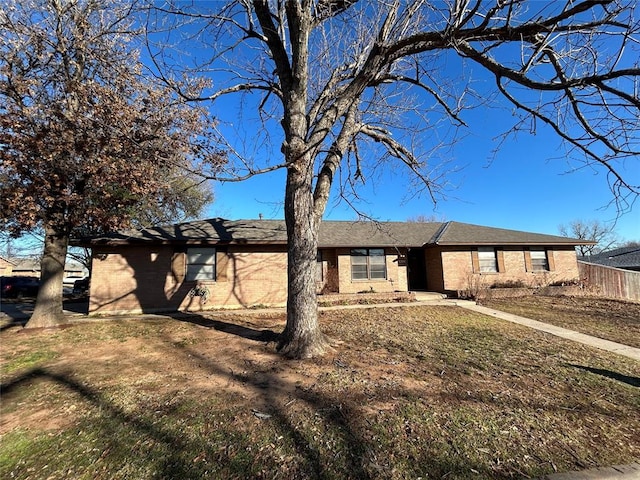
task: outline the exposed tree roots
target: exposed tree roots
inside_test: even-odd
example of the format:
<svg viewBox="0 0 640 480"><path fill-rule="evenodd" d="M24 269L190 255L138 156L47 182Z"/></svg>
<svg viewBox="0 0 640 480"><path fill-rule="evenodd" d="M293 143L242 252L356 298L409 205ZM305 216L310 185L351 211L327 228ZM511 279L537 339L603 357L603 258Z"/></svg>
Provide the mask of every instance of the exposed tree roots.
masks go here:
<svg viewBox="0 0 640 480"><path fill-rule="evenodd" d="M328 337L318 330L310 335L286 335L286 331L282 334L277 347L278 352L287 358L294 359L307 359L320 357L333 350Z"/></svg>

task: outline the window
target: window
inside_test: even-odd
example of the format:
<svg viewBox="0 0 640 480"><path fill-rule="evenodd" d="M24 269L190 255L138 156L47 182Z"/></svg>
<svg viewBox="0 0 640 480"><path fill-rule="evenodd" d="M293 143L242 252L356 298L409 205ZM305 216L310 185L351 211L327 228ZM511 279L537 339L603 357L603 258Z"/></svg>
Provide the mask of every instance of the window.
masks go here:
<svg viewBox="0 0 640 480"><path fill-rule="evenodd" d="M317 254L316 263L316 281L318 282L322 282L324 278L323 271L323 263L322 252L318 250Z"/></svg>
<svg viewBox="0 0 640 480"><path fill-rule="evenodd" d="M352 280L367 280L386 279L386 259L384 249L351 249L351 266Z"/></svg>
<svg viewBox="0 0 640 480"><path fill-rule="evenodd" d="M549 271L549 264L546 250L542 248L536 248L538 249L531 248L530 252L532 271Z"/></svg>
<svg viewBox="0 0 640 480"><path fill-rule="evenodd" d="M478 256L479 268L480 272L485 273L498 273L498 265L497 261L496 250L492 247L478 247Z"/></svg>
<svg viewBox="0 0 640 480"><path fill-rule="evenodd" d="M216 280L216 248L187 248L187 266L186 281L209 280Z"/></svg>

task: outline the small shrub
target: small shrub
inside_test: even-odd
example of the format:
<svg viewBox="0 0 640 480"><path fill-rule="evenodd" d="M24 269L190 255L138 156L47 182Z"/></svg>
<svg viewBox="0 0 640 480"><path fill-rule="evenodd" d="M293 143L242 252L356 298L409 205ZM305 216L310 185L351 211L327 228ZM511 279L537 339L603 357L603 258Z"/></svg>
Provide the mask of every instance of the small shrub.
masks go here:
<svg viewBox="0 0 640 480"><path fill-rule="evenodd" d="M357 292L360 294L377 293L371 285L369 288L369 290L364 290Z"/></svg>
<svg viewBox="0 0 640 480"><path fill-rule="evenodd" d="M522 288L526 287L526 285L523 280L505 280L503 281L497 282L491 285L490 289L491 288L495 289L496 288Z"/></svg>
<svg viewBox="0 0 640 480"><path fill-rule="evenodd" d="M556 280L549 284L549 286L557 286L555 287L562 286L560 287L569 286L573 286L581 288L585 288L585 283L578 279L571 279L569 280Z"/></svg>
<svg viewBox="0 0 640 480"><path fill-rule="evenodd" d="M481 275L468 272L466 278L467 288L457 292L459 298L476 300L487 296L489 292L489 287L488 289L486 278Z"/></svg>

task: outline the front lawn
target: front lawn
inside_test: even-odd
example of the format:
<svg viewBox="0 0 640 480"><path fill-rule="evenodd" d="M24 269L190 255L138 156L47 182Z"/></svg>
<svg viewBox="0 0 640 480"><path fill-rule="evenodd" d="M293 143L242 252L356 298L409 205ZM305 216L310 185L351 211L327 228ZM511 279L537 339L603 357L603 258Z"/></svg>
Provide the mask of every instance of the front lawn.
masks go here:
<svg viewBox="0 0 640 480"><path fill-rule="evenodd" d="M44 479L307 478L416 478L481 479L535 478L548 473L633 462L640 457L640 366L638 362L454 307L407 306L322 312L323 329L335 341L335 351L316 361L286 361L275 355L271 332L283 329L283 314L212 314L174 319L163 317L80 324L53 332L26 332L13 327L0 332L2 380L0 478Z"/></svg>
<svg viewBox="0 0 640 480"><path fill-rule="evenodd" d="M640 349L640 303L629 302L592 297L546 296L533 295L524 297L484 300L482 304L489 307L559 326L597 337L635 347Z"/></svg>

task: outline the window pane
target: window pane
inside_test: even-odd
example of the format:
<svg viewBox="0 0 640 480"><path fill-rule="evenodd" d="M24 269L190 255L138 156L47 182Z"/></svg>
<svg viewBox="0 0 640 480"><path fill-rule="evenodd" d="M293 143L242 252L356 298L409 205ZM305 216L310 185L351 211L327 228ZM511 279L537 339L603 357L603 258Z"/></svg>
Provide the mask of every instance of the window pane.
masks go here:
<svg viewBox="0 0 640 480"><path fill-rule="evenodd" d="M215 264L215 249L209 248L189 248L187 254L187 260L188 264Z"/></svg>
<svg viewBox="0 0 640 480"><path fill-rule="evenodd" d="M194 265L187 265L187 280L215 280L215 271L213 265Z"/></svg>
<svg viewBox="0 0 640 480"><path fill-rule="evenodd" d="M370 275L371 273L371 279L385 279L386 277L386 269L384 264L382 265L371 265L371 270Z"/></svg>
<svg viewBox="0 0 640 480"><path fill-rule="evenodd" d="M532 260L532 269L535 271L544 271L548 270L548 265L546 261L547 260Z"/></svg>
<svg viewBox="0 0 640 480"><path fill-rule="evenodd" d="M352 265L352 279L355 280L367 279L368 278L367 271L367 266L366 264L364 265Z"/></svg>
<svg viewBox="0 0 640 480"><path fill-rule="evenodd" d="M322 256L322 252L318 250L317 254L316 263L316 281L318 282L322 282L323 280L323 269Z"/></svg>
<svg viewBox="0 0 640 480"><path fill-rule="evenodd" d="M198 248L188 248L186 258L187 256L186 280L190 281L199 280L215 280L216 250L215 248L210 248L200 247Z"/></svg>
<svg viewBox="0 0 640 480"><path fill-rule="evenodd" d="M491 260L485 261L481 260L479 263L480 268L480 272L487 272L491 273L493 272L497 272L497 269L495 260Z"/></svg>
<svg viewBox="0 0 640 480"><path fill-rule="evenodd" d="M372 265L384 265L386 264L386 260L385 256L373 256L369 257L369 263Z"/></svg>
<svg viewBox="0 0 640 480"><path fill-rule="evenodd" d="M533 260L545 260L546 262L546 251L542 250L536 250L532 249L530 252L532 261Z"/></svg>
<svg viewBox="0 0 640 480"><path fill-rule="evenodd" d="M497 265L495 253L492 248L490 251L486 251L478 250L478 257L480 269L481 272L497 272Z"/></svg>
<svg viewBox="0 0 640 480"><path fill-rule="evenodd" d="M530 251L532 267L532 271L548 271L548 262L546 252L544 249L531 249Z"/></svg>
<svg viewBox="0 0 640 480"><path fill-rule="evenodd" d="M386 259L384 249L351 249L351 264L352 280L381 279L386 279Z"/></svg>
<svg viewBox="0 0 640 480"><path fill-rule="evenodd" d="M478 247L478 258L479 262L480 272L497 272L497 261L495 249L492 247Z"/></svg>
<svg viewBox="0 0 640 480"><path fill-rule="evenodd" d="M491 247L478 247L478 255L479 259L491 259L495 258L495 250Z"/></svg>
<svg viewBox="0 0 640 480"><path fill-rule="evenodd" d="M364 257L358 256L353 256L352 255L351 260L352 265L367 265L367 258L365 255Z"/></svg>

